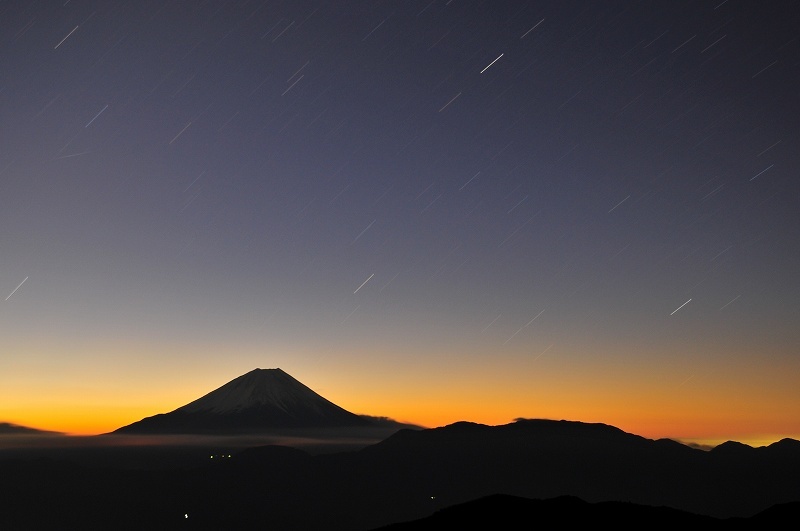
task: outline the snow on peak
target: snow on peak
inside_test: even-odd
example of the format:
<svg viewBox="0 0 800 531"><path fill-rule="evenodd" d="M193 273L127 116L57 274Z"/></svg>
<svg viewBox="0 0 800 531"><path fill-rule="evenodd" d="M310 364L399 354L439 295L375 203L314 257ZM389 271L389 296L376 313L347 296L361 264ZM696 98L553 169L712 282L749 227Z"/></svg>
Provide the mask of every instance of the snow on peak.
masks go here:
<svg viewBox="0 0 800 531"><path fill-rule="evenodd" d="M297 405L305 405L316 404L320 407L336 406L280 369L264 369L256 368L196 400L176 410L187 413L202 412L209 412L218 414L238 411L255 407L267 407L289 412Z"/></svg>

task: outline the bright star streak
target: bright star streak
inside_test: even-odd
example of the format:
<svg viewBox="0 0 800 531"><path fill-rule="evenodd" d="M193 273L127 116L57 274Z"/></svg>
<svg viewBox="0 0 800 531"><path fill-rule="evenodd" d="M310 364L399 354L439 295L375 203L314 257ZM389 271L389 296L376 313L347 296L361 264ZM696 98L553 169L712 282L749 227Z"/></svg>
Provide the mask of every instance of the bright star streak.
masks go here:
<svg viewBox="0 0 800 531"><path fill-rule="evenodd" d="M7 296L5 300L7 301L24 283L29 277L26 276L24 280Z"/></svg>
<svg viewBox="0 0 800 531"><path fill-rule="evenodd" d="M672 315L676 313L676 312L682 308L692 300L693 299L690 299L688 300L676 309L669 315Z"/></svg>
<svg viewBox="0 0 800 531"><path fill-rule="evenodd" d="M482 74L496 62L505 54L501 53L498 57L483 69L480 73Z"/></svg>
<svg viewBox="0 0 800 531"><path fill-rule="evenodd" d="M374 273L373 273L353 292L354 294L362 288L374 275Z"/></svg>

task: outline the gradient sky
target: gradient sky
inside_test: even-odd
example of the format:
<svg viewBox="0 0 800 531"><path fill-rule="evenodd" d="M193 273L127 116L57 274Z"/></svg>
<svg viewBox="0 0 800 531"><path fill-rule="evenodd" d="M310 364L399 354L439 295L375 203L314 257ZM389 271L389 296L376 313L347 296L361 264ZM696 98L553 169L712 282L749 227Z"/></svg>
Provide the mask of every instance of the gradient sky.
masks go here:
<svg viewBox="0 0 800 531"><path fill-rule="evenodd" d="M784 437L800 438L800 30L796 2L690 1L237 1L16 1L0 7L0 328L0 421L75 434L101 433L183 405L255 368L280 368L346 410L435 427L461 420L500 425L521 417L603 422L649 438L766 444Z"/></svg>

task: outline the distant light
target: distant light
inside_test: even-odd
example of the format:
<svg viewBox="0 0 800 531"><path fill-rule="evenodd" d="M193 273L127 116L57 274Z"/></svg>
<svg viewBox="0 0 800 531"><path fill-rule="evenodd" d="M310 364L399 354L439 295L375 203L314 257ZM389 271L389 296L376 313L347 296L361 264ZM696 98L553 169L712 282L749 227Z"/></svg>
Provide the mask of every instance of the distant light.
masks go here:
<svg viewBox="0 0 800 531"><path fill-rule="evenodd" d="M185 519L188 519L188 513L187 513L184 515Z"/></svg>

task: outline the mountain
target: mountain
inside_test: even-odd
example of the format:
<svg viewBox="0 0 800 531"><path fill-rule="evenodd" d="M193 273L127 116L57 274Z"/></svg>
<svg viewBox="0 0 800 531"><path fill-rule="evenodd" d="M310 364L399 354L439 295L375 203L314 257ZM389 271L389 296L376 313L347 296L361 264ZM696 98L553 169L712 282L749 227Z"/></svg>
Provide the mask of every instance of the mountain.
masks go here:
<svg viewBox="0 0 800 531"><path fill-rule="evenodd" d="M311 429L391 427L395 429L410 426L392 422L388 419L354 414L327 400L279 368L273 369L261 369L257 368L232 380L213 391L173 411L149 417L115 430L114 434L184 434L229 435L256 434L285 429Z"/></svg>
<svg viewBox="0 0 800 531"><path fill-rule="evenodd" d="M786 439L758 449L731 441L706 452L668 439L650 440L606 424L544 419L523 419L495 427L465 421L434 429L402 429L378 442L353 451L312 454L293 446L265 445L229 452L223 460L207 454L201 464L131 470L96 461L94 449L82 459L0 459L0 526L16 529L253 529L267 527L289 531L367 531L407 522L409 531L416 520L468 518L473 528L502 529L505 511L516 511L531 528L542 522L618 522L624 527L655 527L668 521L678 525L708 524L706 528L741 529L776 528L776 522L797 520L800 511L800 440ZM520 498L550 502L521 502ZM38 510L45 502L49 510Z"/></svg>
<svg viewBox="0 0 800 531"><path fill-rule="evenodd" d="M544 419L522 419L497 427L463 421L439 428L398 431L383 440L356 451L311 456L299 450L265 446L234 453L230 459L189 472L187 482L192 485L182 501L197 518L223 528L227 522L244 529L268 513L276 528L314 530L368 530L388 524L424 518L441 509L498 494L534 499L549 499L567 495L592 503L621 502L650 507L663 507L719 519L748 518L777 504L800 501L800 442L789 438L759 449L731 441L707 452L669 439L651 440L606 424Z"/></svg>
<svg viewBox="0 0 800 531"><path fill-rule="evenodd" d="M60 432L48 431L5 422L0 422L0 435L62 435Z"/></svg>
<svg viewBox="0 0 800 531"><path fill-rule="evenodd" d="M461 422L444 427L418 431L402 430L383 441L360 450L360 459L371 473L393 478L391 488L404 493L427 492L445 507L496 493L504 493L528 498L543 499L566 495L577 496L589 502L622 501L651 506L666 506L689 512L722 518L750 516L775 504L800 500L800 441L785 439L766 447L755 448L741 444L725 444L709 451L701 450L667 439L651 440L605 424L543 419L522 419L499 427ZM403 497L395 495L398 505Z"/></svg>

